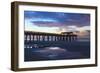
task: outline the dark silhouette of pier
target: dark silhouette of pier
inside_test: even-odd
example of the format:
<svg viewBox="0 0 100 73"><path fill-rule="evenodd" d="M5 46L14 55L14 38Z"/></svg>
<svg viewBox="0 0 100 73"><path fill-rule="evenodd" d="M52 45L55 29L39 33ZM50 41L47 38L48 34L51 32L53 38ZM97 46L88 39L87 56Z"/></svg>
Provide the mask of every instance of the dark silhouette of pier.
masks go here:
<svg viewBox="0 0 100 73"><path fill-rule="evenodd" d="M48 41L46 42L51 41L64 41L69 42L77 40L77 35L73 34L73 32L63 32L60 34L50 33L36 32L29 31L25 31L24 34L24 38L25 36L24 40L27 41Z"/></svg>

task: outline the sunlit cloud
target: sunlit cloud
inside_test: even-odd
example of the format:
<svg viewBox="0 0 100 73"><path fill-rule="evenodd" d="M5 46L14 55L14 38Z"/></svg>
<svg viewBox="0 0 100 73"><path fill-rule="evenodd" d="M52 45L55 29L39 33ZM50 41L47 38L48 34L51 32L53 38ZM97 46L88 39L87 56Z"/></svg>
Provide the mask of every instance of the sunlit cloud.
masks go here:
<svg viewBox="0 0 100 73"><path fill-rule="evenodd" d="M41 32L54 33L60 33L56 31L60 30L59 29L59 27L50 27L52 28L48 27L41 27L37 26L29 21L32 21L29 19L30 20L25 20L25 31L32 31L37 32Z"/></svg>
<svg viewBox="0 0 100 73"><path fill-rule="evenodd" d="M89 30L90 30L90 26L84 26L77 29L80 31Z"/></svg>

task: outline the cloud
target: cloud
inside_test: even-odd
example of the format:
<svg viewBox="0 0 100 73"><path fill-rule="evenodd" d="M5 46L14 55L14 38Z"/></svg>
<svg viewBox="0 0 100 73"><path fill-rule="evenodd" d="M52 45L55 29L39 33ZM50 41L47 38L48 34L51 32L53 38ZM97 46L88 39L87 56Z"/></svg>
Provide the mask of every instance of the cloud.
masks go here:
<svg viewBox="0 0 100 73"><path fill-rule="evenodd" d="M85 26L81 27L78 29L79 31L90 30L90 26Z"/></svg>
<svg viewBox="0 0 100 73"><path fill-rule="evenodd" d="M34 23L35 22L57 22L57 20L49 18L32 18L32 21L30 21Z"/></svg>
<svg viewBox="0 0 100 73"><path fill-rule="evenodd" d="M52 28L48 27L40 27L35 25L35 24L29 22L32 20L28 19L30 20L25 20L25 31L32 31L37 32L41 32L54 33L60 33L56 31L60 30L59 29L59 27L50 27Z"/></svg>
<svg viewBox="0 0 100 73"><path fill-rule="evenodd" d="M31 21L34 25L44 27L53 27L60 26L58 27L65 26L70 26L74 25L79 26L83 26L90 25L90 15L88 14L72 13L68 13L60 12L44 12L40 11L42 12L38 11L24 11L24 15L25 19L31 19Z"/></svg>

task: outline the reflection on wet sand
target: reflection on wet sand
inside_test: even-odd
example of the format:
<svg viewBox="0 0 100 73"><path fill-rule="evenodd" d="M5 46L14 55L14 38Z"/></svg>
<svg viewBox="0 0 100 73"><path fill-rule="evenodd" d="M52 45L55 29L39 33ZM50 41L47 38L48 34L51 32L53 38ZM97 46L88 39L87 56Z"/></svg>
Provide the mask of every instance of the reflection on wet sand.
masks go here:
<svg viewBox="0 0 100 73"><path fill-rule="evenodd" d="M46 47L42 50L33 51L35 52L33 53L38 53L40 57L46 58L49 59L56 59L61 58L59 59L67 58L65 59L69 58L80 57L80 53L72 52L70 52L65 49L58 47Z"/></svg>

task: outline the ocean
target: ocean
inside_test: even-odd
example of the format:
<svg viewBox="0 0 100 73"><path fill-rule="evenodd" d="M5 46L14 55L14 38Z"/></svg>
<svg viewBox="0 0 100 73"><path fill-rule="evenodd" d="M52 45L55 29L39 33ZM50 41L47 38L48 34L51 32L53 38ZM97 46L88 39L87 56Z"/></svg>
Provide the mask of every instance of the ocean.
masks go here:
<svg viewBox="0 0 100 73"><path fill-rule="evenodd" d="M37 42L39 41L35 42L37 41L33 42L29 43L31 42L25 42L24 55L24 61L40 61L55 60L60 60L67 59L65 60L70 59L83 59L90 58L90 41L69 41L71 42L63 41L47 41L49 42L45 41L41 41Z"/></svg>

